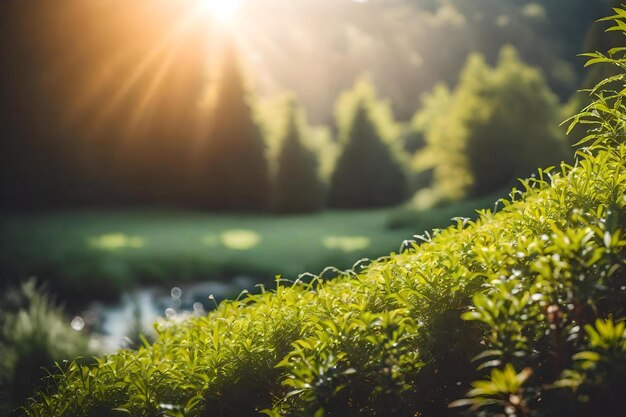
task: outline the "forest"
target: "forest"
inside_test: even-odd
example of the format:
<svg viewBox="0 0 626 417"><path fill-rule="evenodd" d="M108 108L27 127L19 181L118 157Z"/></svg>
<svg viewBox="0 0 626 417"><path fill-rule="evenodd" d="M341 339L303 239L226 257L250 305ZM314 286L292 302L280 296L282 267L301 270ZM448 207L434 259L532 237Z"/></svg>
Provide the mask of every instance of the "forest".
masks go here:
<svg viewBox="0 0 626 417"><path fill-rule="evenodd" d="M460 416L501 417L622 415L619 393L626 389L625 159L624 124L626 7L613 0L242 0L8 0L0 6L0 414L12 416L224 416L239 417Z"/></svg>

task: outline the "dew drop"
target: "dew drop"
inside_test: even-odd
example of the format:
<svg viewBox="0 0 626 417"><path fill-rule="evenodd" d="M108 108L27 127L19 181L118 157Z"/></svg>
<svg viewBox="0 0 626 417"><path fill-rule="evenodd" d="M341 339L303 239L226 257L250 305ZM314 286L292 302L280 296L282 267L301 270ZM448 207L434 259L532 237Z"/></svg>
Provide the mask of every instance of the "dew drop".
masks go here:
<svg viewBox="0 0 626 417"><path fill-rule="evenodd" d="M76 331L81 331L85 327L85 323L83 318L80 316L75 316L71 322L71 327Z"/></svg>
<svg viewBox="0 0 626 417"><path fill-rule="evenodd" d="M196 314L200 315L204 313L204 307L202 303L198 302L197 302L193 304L193 309Z"/></svg>
<svg viewBox="0 0 626 417"><path fill-rule="evenodd" d="M174 299L180 299L182 295L182 290L178 287L173 287L171 290L171 297Z"/></svg>

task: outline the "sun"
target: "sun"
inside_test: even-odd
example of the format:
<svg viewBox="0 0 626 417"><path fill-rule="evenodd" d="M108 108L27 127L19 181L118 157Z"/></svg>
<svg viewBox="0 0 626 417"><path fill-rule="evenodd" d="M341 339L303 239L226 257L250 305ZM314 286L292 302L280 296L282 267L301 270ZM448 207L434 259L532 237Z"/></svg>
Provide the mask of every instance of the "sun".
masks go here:
<svg viewBox="0 0 626 417"><path fill-rule="evenodd" d="M242 0L197 0L200 11L204 13L207 13L217 20L224 22L230 21L235 16L242 6Z"/></svg>

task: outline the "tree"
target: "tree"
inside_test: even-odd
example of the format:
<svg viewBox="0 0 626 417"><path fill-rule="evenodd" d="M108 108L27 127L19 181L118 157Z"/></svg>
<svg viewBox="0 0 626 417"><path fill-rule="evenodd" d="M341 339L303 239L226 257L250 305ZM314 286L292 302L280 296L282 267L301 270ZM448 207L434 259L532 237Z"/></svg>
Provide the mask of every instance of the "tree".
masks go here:
<svg viewBox="0 0 626 417"><path fill-rule="evenodd" d="M434 88L432 92L423 94L420 98L420 108L414 115L403 138L403 148L410 153L414 153L420 150L426 146L425 135L431 123L441 114L447 111L451 102L451 93L448 87L444 83L439 83Z"/></svg>
<svg viewBox="0 0 626 417"><path fill-rule="evenodd" d="M278 212L293 213L318 211L324 207L324 187L319 175L317 157L303 142L303 124L294 103L291 103L287 116L287 128L277 160L277 170L274 187L273 208Z"/></svg>
<svg viewBox="0 0 626 417"><path fill-rule="evenodd" d="M407 184L406 176L395 150L393 139L385 140L381 133L381 114L372 113L383 107L375 98L373 91L362 82L355 87L354 99L350 102L346 95L339 100L337 116L343 148L331 180L328 202L329 206L335 208L365 208L397 205L405 200Z"/></svg>
<svg viewBox="0 0 626 417"><path fill-rule="evenodd" d="M432 92L423 94L420 99L421 105L420 109L416 112L409 124L404 137L403 146L405 150L411 154L410 175L411 190L415 193L432 186L435 160L431 155L432 151L428 145L426 139L426 134L429 130L432 123L437 121L438 117L448 111L452 102L452 94L448 87L443 83L439 83L435 87Z"/></svg>
<svg viewBox="0 0 626 417"><path fill-rule="evenodd" d="M449 110L441 113L429 127L426 138L435 158L435 182L441 193L450 199L486 195L510 185L518 178L530 175L536 168L556 163L567 156L564 134L557 126L560 118L558 99L550 90L540 71L524 64L512 47L506 47L501 50L497 68L490 68L481 56L475 55L470 57L456 89Z"/></svg>
<svg viewBox="0 0 626 417"><path fill-rule="evenodd" d="M475 195L486 195L506 185L512 180L528 176L539 167L556 163L566 157L565 136L557 127L560 116L560 112L558 99L550 90L540 71L524 65L512 47L506 47L501 50L498 66L492 73L492 89L491 108L486 120L467 120L468 131L467 148L470 169L475 181L471 193Z"/></svg>
<svg viewBox="0 0 626 417"><path fill-rule="evenodd" d="M238 63L235 46L231 43L226 42L221 71L221 76L216 103L211 122L212 126L206 146L206 156L200 177L204 183L203 196L200 196L201 205L211 210L262 210L267 208L270 194L270 185L267 160L265 154L265 145L261 131L253 117L252 111L246 100L246 91L241 70Z"/></svg>

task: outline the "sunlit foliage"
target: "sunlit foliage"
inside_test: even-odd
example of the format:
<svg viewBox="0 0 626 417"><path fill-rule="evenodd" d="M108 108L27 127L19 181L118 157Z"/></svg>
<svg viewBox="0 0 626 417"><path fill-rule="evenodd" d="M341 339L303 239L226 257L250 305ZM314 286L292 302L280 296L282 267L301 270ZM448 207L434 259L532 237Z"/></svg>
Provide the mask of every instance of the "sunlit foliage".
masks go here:
<svg viewBox="0 0 626 417"><path fill-rule="evenodd" d="M415 113L412 119L408 131L407 136L404 140L404 147L410 152L414 152L421 149L426 145L425 136L434 120L435 120L449 109L452 104L452 93L448 87L444 84L438 84L433 88L432 92L426 93L421 97L419 111Z"/></svg>
<svg viewBox="0 0 626 417"><path fill-rule="evenodd" d="M581 108L589 104L594 98L588 93L595 85L603 80L615 75L619 75L619 69L613 66L605 65L592 65L585 68L584 78L582 84L582 91L573 95L563 108L564 117L568 117L575 113ZM614 48L619 48L622 44L623 36L621 33L613 31L605 31L607 25L604 23L593 26L588 32L585 41L585 46L583 50L596 52L603 51L608 51ZM570 143L574 144L587 135L585 126L577 126L569 134ZM620 0L611 0L615 8L623 2Z"/></svg>
<svg viewBox="0 0 626 417"><path fill-rule="evenodd" d="M291 121L289 116L292 108L296 108L296 119L301 141L305 148L314 153L318 164L318 171L321 181L326 185L333 170L339 151L338 143L333 138L329 127L324 125L311 125L308 121L305 110L292 93L286 92L281 94L255 100L254 108L257 119L262 127L268 149L267 153L273 178L275 177L278 169L278 160L284 140L287 136L289 125Z"/></svg>
<svg viewBox="0 0 626 417"><path fill-rule="evenodd" d="M424 112L432 119L415 127L425 130L425 137L428 147L426 155L434 171L435 186L444 198L457 199L461 197L486 195L512 183L517 178L527 176L538 167L555 163L566 156L564 132L558 129L559 109L557 98L551 93L539 71L524 64L511 46L501 50L498 65L494 68L489 67L480 55L471 55L451 98L440 88L426 99ZM414 120L419 121L421 117L419 113Z"/></svg>
<svg viewBox="0 0 626 417"><path fill-rule="evenodd" d="M436 196L436 190L426 190L433 187L434 175L434 168L438 161L436 147L427 145L426 134L431 130L433 124L438 122L443 115L447 114L454 102L454 96L448 87L444 84L437 84L432 92L424 94L421 98L421 105L413 117L404 135L403 144L404 149L412 155L410 163L411 181L411 192L422 192L422 196L425 192L429 194L429 199L434 203L442 198ZM446 127L440 124L438 128L442 129Z"/></svg>
<svg viewBox="0 0 626 417"><path fill-rule="evenodd" d="M398 139L399 128L393 119L388 103L378 99L372 84L360 79L353 88L340 96L336 108L336 115L342 149L330 182L328 200L328 206L335 208L357 208L380 207L396 205L405 200L407 193L407 183L403 163L400 158Z"/></svg>
<svg viewBox="0 0 626 417"><path fill-rule="evenodd" d="M23 409L28 416L95 416L117 411L132 415L205 416L249 416L262 412L270 416L382 416L459 415L461 406L471 406L467 413L478 416L614 416L624 411L621 402L626 377L626 270L626 177L623 93L597 89L596 100L571 122L592 124L594 128L573 166L564 163L555 169L539 170L537 177L522 181L523 191L513 190L499 212L483 211L475 222L460 217L447 229L421 235L406 251L337 274L335 280L304 276L289 285L278 284L275 290L225 303L207 317L158 324L159 340L135 352L124 351L101 359L91 368L69 363L51 385L38 393ZM624 68L623 51L614 57L593 55L590 62L608 62ZM623 31L626 9L613 18L618 29ZM458 401L470 387L466 400Z"/></svg>
<svg viewBox="0 0 626 417"><path fill-rule="evenodd" d="M395 121L390 101L379 98L376 88L369 78L364 76L357 79L351 88L344 91L339 95L335 104L335 120L339 135L340 142L347 142L353 126L358 107L362 105L366 107L373 124L376 128L378 133L385 142L389 143L393 143L397 141L401 133L401 126Z"/></svg>

